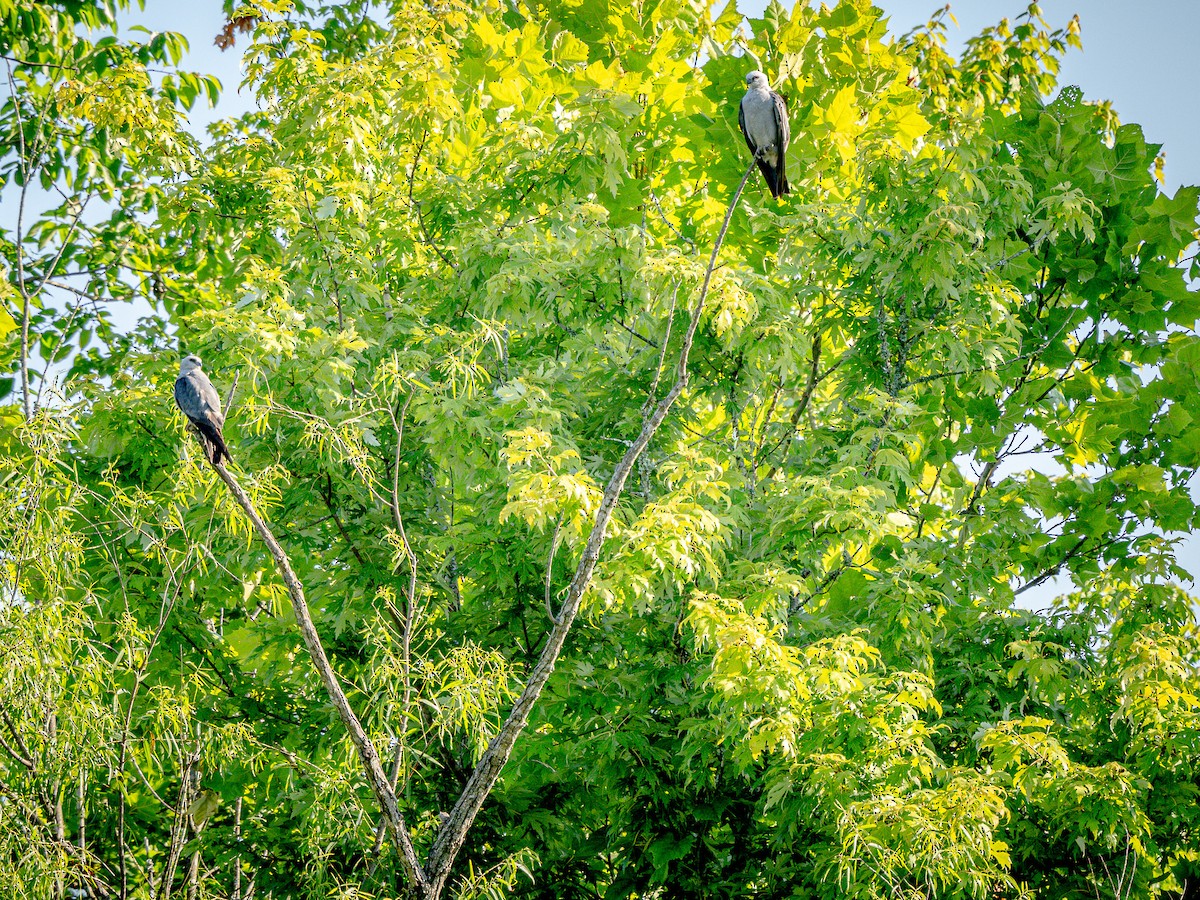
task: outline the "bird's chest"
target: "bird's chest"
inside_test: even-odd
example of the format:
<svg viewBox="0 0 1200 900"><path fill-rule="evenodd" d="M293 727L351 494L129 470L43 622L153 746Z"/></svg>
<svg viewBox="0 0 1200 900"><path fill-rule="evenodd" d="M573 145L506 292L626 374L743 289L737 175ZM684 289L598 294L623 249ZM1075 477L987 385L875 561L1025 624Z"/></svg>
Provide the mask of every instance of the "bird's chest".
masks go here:
<svg viewBox="0 0 1200 900"><path fill-rule="evenodd" d="M743 112L747 135L760 148L776 143L778 134L774 105L769 93L755 91L747 94L743 102Z"/></svg>

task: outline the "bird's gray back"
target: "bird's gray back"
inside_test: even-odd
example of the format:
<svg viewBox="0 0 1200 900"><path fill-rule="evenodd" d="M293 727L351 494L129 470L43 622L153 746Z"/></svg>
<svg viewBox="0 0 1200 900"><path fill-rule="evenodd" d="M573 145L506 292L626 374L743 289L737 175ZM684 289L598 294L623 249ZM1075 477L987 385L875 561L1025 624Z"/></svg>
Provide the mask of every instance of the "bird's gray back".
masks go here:
<svg viewBox="0 0 1200 900"><path fill-rule="evenodd" d="M223 423L220 398L208 377L202 371L196 370L178 378L175 384L175 398L180 408L190 419L206 419L220 427Z"/></svg>
<svg viewBox="0 0 1200 900"><path fill-rule="evenodd" d="M741 102L741 109L747 136L758 149L778 142L779 136L774 99L771 92L751 89L747 91Z"/></svg>

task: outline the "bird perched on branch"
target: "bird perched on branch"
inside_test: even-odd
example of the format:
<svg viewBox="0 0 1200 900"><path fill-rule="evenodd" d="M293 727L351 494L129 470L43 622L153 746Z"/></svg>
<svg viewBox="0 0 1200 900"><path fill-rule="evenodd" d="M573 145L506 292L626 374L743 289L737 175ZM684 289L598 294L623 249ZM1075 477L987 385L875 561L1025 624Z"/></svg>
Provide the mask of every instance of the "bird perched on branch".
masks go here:
<svg viewBox="0 0 1200 900"><path fill-rule="evenodd" d="M175 381L174 394L176 403L197 432L207 459L214 465L231 458L221 432L224 421L220 398L208 377L203 371L201 359L195 355L188 355L181 361L179 378Z"/></svg>
<svg viewBox="0 0 1200 900"><path fill-rule="evenodd" d="M748 87L739 107L739 125L748 145L774 197L789 194L790 190L785 172L785 156L790 136L790 131L785 103L779 95L770 89L766 75L756 70L748 73L746 79Z"/></svg>

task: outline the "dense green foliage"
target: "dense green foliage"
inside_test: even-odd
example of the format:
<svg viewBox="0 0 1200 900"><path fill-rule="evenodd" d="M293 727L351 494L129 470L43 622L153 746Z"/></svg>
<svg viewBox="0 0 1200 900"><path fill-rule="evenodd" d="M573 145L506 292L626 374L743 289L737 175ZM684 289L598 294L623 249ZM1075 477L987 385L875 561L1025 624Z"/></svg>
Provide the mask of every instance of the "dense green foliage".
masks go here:
<svg viewBox="0 0 1200 900"><path fill-rule="evenodd" d="M760 20L688 0L397 3L377 22L362 1L323 7L266 1L235 11L258 111L217 126L203 147L186 133L183 111L217 85L179 70L180 37L100 38L114 23L109 3L0 1L0 47L10 89L3 107L0 347L0 510L0 889L6 896L237 897L403 897L407 884L360 764L303 647L279 572L170 405L179 351L199 353L221 391L233 388L226 431L236 471L292 558L333 665L380 753L396 765L400 807L423 855L537 660L594 519L605 482L668 386L718 229L749 160L735 121L747 69L762 68L789 103L791 196L773 201L756 175L734 212L689 361L689 384L632 472L568 643L499 784L469 832L451 884L458 896L595 897L1177 897L1200 878L1200 637L1170 536L1196 528L1198 317L1195 188L1159 190L1157 146L1054 77L1078 25L1052 31L1035 7L971 40L961 60L946 54L942 19L898 39L866 0L787 10L773 3ZM1066 589L1047 610L1029 611L1017 597L1057 576ZM134 330L111 327L114 306L147 312Z"/></svg>

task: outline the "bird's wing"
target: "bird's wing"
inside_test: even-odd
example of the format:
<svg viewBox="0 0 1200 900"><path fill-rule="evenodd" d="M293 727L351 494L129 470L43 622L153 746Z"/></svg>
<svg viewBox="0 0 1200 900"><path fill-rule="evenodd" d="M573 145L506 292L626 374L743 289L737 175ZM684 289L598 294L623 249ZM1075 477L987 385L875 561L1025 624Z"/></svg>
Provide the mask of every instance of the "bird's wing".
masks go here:
<svg viewBox="0 0 1200 900"><path fill-rule="evenodd" d="M198 391L212 420L219 427L223 426L224 419L220 397L207 375L202 371L197 371L191 376L195 380Z"/></svg>
<svg viewBox="0 0 1200 900"><path fill-rule="evenodd" d="M223 418L219 396L207 376L202 372L193 372L177 379L175 385L175 399L182 412L194 421L203 421L211 424L219 429L223 424Z"/></svg>
<svg viewBox="0 0 1200 900"><path fill-rule="evenodd" d="M786 105L783 99L778 93L772 92L771 96L773 101L774 113L778 136L777 141L778 148L781 155L786 151L790 138L790 128L788 120Z"/></svg>
<svg viewBox="0 0 1200 900"><path fill-rule="evenodd" d="M181 411L191 420L203 416L203 402L193 380L190 376L181 376L175 381L174 394L176 402Z"/></svg>
<svg viewBox="0 0 1200 900"><path fill-rule="evenodd" d="M740 128L746 141L748 147L753 155L757 155L758 149L752 140L746 125L745 102L745 97L739 105L739 115L738 119Z"/></svg>

